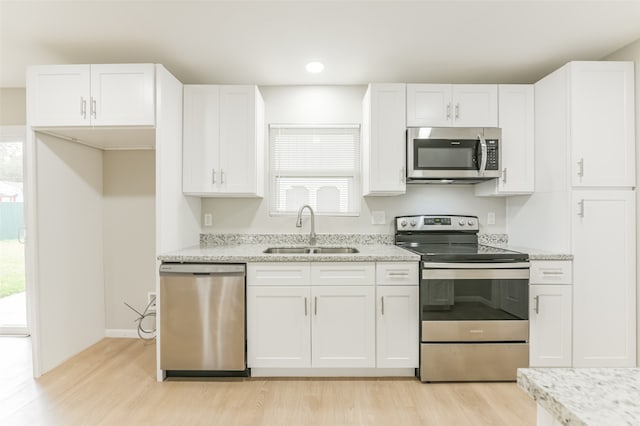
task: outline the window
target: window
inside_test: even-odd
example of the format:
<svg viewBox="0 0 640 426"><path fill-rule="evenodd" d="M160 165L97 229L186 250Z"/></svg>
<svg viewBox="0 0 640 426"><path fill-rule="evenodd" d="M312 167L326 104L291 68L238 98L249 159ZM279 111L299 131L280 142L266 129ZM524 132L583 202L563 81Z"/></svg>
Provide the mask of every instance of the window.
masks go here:
<svg viewBox="0 0 640 426"><path fill-rule="evenodd" d="M333 125L320 126L270 125L270 156L271 214L296 213L301 206L308 204L319 214L330 215L358 215L360 207L359 190L359 125Z"/></svg>

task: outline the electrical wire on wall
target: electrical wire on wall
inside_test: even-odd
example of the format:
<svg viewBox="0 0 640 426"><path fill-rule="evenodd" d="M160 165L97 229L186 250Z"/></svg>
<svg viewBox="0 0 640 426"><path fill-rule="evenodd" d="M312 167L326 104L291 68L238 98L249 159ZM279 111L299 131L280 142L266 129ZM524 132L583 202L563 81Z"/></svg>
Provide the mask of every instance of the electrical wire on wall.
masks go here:
<svg viewBox="0 0 640 426"><path fill-rule="evenodd" d="M156 336L156 328L155 323L156 311L150 308L155 305L155 298L152 298L146 306L142 314L126 302L124 304L139 315L139 317L133 321L138 323L137 332L139 337L144 340L153 340ZM143 327L143 323L146 318L150 318L153 317L153 326L148 328Z"/></svg>

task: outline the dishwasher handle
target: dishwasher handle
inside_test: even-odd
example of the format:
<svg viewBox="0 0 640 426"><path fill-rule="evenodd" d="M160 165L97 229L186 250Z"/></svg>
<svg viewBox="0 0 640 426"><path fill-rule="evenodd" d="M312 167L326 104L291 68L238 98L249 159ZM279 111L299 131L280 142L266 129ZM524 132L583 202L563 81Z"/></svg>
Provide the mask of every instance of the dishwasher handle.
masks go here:
<svg viewBox="0 0 640 426"><path fill-rule="evenodd" d="M167 263L160 266L160 275L181 274L210 275L232 275L245 274L245 264L182 264Z"/></svg>

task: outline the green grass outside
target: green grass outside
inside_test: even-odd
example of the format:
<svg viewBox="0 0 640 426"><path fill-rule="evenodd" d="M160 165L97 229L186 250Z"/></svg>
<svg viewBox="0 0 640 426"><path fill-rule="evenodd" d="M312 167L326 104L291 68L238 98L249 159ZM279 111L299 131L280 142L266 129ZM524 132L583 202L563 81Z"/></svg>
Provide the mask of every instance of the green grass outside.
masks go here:
<svg viewBox="0 0 640 426"><path fill-rule="evenodd" d="M0 298L25 291L25 268L24 245L15 240L0 240Z"/></svg>

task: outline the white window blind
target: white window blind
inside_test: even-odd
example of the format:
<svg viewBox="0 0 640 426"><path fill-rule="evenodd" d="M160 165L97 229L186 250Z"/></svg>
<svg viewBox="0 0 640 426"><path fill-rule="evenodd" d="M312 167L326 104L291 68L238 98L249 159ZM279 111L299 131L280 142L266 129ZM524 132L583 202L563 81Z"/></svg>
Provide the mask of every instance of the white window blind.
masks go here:
<svg viewBox="0 0 640 426"><path fill-rule="evenodd" d="M355 215L359 213L359 158L360 130L358 125L314 126L302 126L270 125L270 152L271 214L296 213L302 205L309 204L318 214L333 215Z"/></svg>

